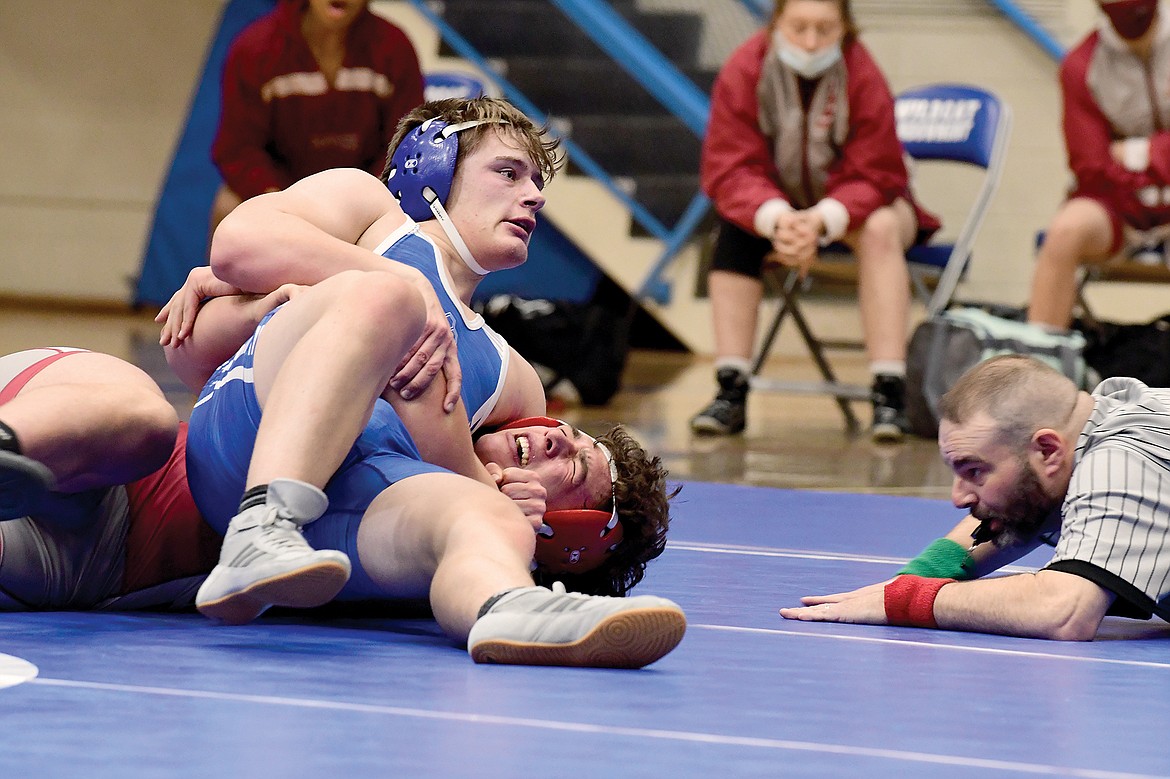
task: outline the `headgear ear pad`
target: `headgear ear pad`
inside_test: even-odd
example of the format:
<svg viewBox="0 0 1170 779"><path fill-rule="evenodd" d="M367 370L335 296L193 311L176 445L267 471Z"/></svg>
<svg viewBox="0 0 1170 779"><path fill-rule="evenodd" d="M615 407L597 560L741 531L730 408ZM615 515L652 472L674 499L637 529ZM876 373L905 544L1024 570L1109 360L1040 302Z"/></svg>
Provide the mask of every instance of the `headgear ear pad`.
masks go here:
<svg viewBox="0 0 1170 779"><path fill-rule="evenodd" d="M616 520L616 513L597 509L560 509L546 512L543 518L544 524L537 536L534 558L540 568L547 572L580 574L599 568L624 538L623 524ZM557 427L565 423L549 417L530 417L514 421L500 428L504 430L535 426Z"/></svg>
<svg viewBox="0 0 1170 779"><path fill-rule="evenodd" d="M428 200L423 193L429 186L441 203L445 203L450 193L454 176L459 143L458 131L444 133L449 124L433 117L406 134L392 154L388 170L387 187L399 202L402 209L410 218L418 222L434 218Z"/></svg>

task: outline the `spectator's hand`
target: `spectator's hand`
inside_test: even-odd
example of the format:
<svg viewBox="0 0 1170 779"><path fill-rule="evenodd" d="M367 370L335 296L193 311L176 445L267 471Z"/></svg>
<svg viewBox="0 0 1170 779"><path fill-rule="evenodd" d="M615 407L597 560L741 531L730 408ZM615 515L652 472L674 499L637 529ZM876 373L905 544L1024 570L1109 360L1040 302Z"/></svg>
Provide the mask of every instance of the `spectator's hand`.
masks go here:
<svg viewBox="0 0 1170 779"><path fill-rule="evenodd" d="M423 332L398 366L388 385L407 400L415 397L428 387L441 372L446 376L446 392L444 398L444 412L451 413L460 397L461 373L453 332L444 312L433 289L428 284L424 287L420 286L427 309L427 317Z"/></svg>
<svg viewBox="0 0 1170 779"><path fill-rule="evenodd" d="M1113 161L1122 167L1126 167L1125 152L1126 140L1122 139L1110 142L1110 155Z"/></svg>
<svg viewBox="0 0 1170 779"><path fill-rule="evenodd" d="M777 260L783 265L797 269L802 277L806 275L817 255L818 248L817 239L820 231L819 218L803 211L799 212L784 213L778 218L775 232L772 240Z"/></svg>
<svg viewBox="0 0 1170 779"><path fill-rule="evenodd" d="M215 277L209 266L199 266L190 271L186 280L159 312L154 321L162 323L159 345L177 347L191 334L201 303L205 298L239 294L241 290Z"/></svg>
<svg viewBox="0 0 1170 779"><path fill-rule="evenodd" d="M547 493L537 474L533 471L516 467L501 468L497 463L489 463L485 466L502 493L513 500L520 508L537 532L541 528L547 505Z"/></svg>
<svg viewBox="0 0 1170 779"><path fill-rule="evenodd" d="M880 625L887 624L884 590L890 580L882 582L865 586L852 591L821 596L808 596L801 599L802 607L781 608L779 614L786 619L806 621L837 622Z"/></svg>

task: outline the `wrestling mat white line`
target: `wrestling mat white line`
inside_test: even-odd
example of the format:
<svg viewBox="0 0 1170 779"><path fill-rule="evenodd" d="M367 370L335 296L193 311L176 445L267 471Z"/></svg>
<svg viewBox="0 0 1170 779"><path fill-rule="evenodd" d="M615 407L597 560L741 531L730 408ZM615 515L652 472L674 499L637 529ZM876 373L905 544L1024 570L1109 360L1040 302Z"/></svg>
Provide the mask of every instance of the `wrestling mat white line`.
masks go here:
<svg viewBox="0 0 1170 779"><path fill-rule="evenodd" d="M35 678L39 672L36 666L22 659L10 655L0 654L0 689L15 686Z"/></svg>

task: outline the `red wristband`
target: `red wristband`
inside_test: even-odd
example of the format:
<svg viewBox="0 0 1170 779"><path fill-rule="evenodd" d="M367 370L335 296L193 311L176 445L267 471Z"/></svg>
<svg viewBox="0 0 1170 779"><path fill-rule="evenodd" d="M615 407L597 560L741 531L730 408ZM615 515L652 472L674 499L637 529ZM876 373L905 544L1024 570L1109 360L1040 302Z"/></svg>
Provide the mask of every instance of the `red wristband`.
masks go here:
<svg viewBox="0 0 1170 779"><path fill-rule="evenodd" d="M933 611L934 602L940 589L947 584L952 583L956 579L937 579L911 575L900 575L884 587L884 603L887 620L889 625L934 628L938 627Z"/></svg>

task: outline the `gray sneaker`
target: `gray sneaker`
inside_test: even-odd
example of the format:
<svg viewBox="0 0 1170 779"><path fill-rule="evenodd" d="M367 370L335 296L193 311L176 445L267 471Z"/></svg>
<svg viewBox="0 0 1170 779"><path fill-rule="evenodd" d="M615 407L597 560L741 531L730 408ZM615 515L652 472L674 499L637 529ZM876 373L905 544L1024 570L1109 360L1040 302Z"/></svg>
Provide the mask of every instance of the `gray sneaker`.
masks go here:
<svg viewBox="0 0 1170 779"><path fill-rule="evenodd" d="M46 494L53 488L54 478L49 469L36 460L5 450L0 450L0 520L14 519L27 516Z"/></svg>
<svg viewBox="0 0 1170 779"><path fill-rule="evenodd" d="M611 597L567 593L563 584L556 582L551 589L533 586L512 590L499 597L473 625L468 638L468 650L476 663L622 668L640 668L656 661L674 649L682 639L686 628L685 614L678 605L666 599L653 596Z"/></svg>
<svg viewBox="0 0 1170 779"><path fill-rule="evenodd" d="M271 606L307 608L323 605L333 599L348 581L352 567L346 554L335 550L314 550L304 539L301 528L322 515L329 504L325 494L311 485L293 480L277 479L270 483L265 503L246 509L231 520L221 550L220 561L197 592L196 607L206 616L234 626L252 621Z"/></svg>

